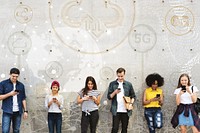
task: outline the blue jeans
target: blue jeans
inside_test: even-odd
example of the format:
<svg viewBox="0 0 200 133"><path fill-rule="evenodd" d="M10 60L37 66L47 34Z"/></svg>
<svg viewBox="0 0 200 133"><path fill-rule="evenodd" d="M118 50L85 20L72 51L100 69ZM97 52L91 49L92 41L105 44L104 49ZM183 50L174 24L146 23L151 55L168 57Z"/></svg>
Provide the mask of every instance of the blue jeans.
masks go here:
<svg viewBox="0 0 200 133"><path fill-rule="evenodd" d="M54 127L56 127L56 133L61 133L62 123L62 113L48 113L48 123L49 133L54 133Z"/></svg>
<svg viewBox="0 0 200 133"><path fill-rule="evenodd" d="M20 132L21 118L21 114L18 113L20 112L15 112L12 114L8 114L10 113L3 112L2 121L2 133L8 133L10 132L10 128L11 122L12 120L13 133L18 133Z"/></svg>
<svg viewBox="0 0 200 133"><path fill-rule="evenodd" d="M155 129L158 128L158 129L162 128L163 123L162 122L163 117L162 117L163 115L160 108L145 108L145 112L144 112L146 120L147 120L148 127L149 129L149 133L155 133Z"/></svg>

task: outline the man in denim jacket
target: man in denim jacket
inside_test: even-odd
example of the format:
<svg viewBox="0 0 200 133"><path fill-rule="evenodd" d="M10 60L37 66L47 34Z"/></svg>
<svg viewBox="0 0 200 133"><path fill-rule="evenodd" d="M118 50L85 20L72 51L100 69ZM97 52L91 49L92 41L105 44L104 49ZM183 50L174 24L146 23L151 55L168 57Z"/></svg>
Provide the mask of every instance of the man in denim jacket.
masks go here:
<svg viewBox="0 0 200 133"><path fill-rule="evenodd" d="M0 85L0 100L2 100L2 108L3 112L2 119L2 133L9 133L10 131L10 126L12 121L13 133L19 133L20 131L21 118L22 114L25 119L28 117L28 112L26 106L26 100L25 89L23 84L17 80L19 76L20 72L17 68L12 68L10 71L10 78L1 82Z"/></svg>
<svg viewBox="0 0 200 133"><path fill-rule="evenodd" d="M118 68L116 72L117 75L117 79L116 80L111 82L109 86L108 91L107 98L110 100L112 100L111 111L113 116L112 129L111 133L118 133L119 125L120 121L122 124L122 129L121 133L127 133L128 124L129 118L132 114L132 110L128 110L125 108L125 104L124 101L123 96L127 96L131 98L131 104L133 104L135 98L136 98L134 90L131 83L127 81L125 81L125 69L123 68Z"/></svg>

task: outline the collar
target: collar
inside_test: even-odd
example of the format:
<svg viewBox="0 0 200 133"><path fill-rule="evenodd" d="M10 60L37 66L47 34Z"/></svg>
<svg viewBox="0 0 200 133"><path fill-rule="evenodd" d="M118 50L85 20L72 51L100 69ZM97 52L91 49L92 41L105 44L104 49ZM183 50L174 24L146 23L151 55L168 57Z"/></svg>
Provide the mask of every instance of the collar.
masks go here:
<svg viewBox="0 0 200 133"><path fill-rule="evenodd" d="M157 88L154 90L151 88L153 87L150 87L151 89L151 91L158 91L157 89L159 88Z"/></svg>
<svg viewBox="0 0 200 133"><path fill-rule="evenodd" d="M8 81L13 84L13 83L10 79L9 77ZM17 85L19 81L17 79L16 83Z"/></svg>

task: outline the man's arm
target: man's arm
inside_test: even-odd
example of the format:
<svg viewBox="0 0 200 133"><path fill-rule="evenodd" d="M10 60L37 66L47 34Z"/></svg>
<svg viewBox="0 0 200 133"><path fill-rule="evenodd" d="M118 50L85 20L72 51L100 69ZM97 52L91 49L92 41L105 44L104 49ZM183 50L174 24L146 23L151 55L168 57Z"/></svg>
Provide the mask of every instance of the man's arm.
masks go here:
<svg viewBox="0 0 200 133"><path fill-rule="evenodd" d="M26 119L28 118L28 112L26 104L26 100L25 99L22 101L24 113L23 118Z"/></svg>
<svg viewBox="0 0 200 133"><path fill-rule="evenodd" d="M0 100L3 100L11 96L13 96L17 94L19 92L12 91L6 94L0 95Z"/></svg>
<svg viewBox="0 0 200 133"><path fill-rule="evenodd" d="M113 90L113 86L111 82L108 89L107 99L108 98L110 100L117 94L121 91L117 89L115 90Z"/></svg>
<svg viewBox="0 0 200 133"><path fill-rule="evenodd" d="M130 95L131 93L130 97L132 98L131 103L133 103L136 99L135 91L134 90L132 84L130 84Z"/></svg>

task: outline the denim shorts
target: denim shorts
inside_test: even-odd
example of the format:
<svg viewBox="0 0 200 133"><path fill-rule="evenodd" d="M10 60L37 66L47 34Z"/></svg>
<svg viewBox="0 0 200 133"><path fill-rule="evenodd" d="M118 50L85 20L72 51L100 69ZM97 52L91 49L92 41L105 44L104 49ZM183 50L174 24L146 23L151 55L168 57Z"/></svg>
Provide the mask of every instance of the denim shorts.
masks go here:
<svg viewBox="0 0 200 133"><path fill-rule="evenodd" d="M189 117L184 116L184 110L179 116L179 125L193 126L194 126L194 121L192 117L191 111L189 108Z"/></svg>

